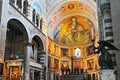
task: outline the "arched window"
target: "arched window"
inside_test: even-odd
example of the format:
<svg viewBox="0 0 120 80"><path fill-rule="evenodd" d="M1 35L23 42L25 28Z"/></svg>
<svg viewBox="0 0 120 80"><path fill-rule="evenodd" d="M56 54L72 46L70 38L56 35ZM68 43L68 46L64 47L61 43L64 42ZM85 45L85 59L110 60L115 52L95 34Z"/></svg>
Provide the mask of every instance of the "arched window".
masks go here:
<svg viewBox="0 0 120 80"><path fill-rule="evenodd" d="M36 24L38 28L39 25L39 13L37 13L36 18Z"/></svg>
<svg viewBox="0 0 120 80"><path fill-rule="evenodd" d="M36 12L34 8L32 14L33 14L32 18L32 22L35 23L35 18Z"/></svg>
<svg viewBox="0 0 120 80"><path fill-rule="evenodd" d="M42 30L42 28L43 18L41 18L40 21L40 30Z"/></svg>
<svg viewBox="0 0 120 80"><path fill-rule="evenodd" d="M28 7L28 2L29 1L25 0L23 4L23 13L26 15L28 15L28 11L27 13Z"/></svg>
<svg viewBox="0 0 120 80"><path fill-rule="evenodd" d="M17 4L18 8L20 8L21 10L22 6L22 0L17 0Z"/></svg>
<svg viewBox="0 0 120 80"><path fill-rule="evenodd" d="M80 48L76 48L75 51L75 56L76 58L80 58L81 54L81 49Z"/></svg>

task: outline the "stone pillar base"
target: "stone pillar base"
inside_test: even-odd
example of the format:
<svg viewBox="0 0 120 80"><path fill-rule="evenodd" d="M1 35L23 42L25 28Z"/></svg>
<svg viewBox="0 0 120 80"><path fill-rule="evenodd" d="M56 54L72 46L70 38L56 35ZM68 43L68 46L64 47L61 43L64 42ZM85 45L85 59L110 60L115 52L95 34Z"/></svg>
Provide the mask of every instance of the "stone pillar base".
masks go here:
<svg viewBox="0 0 120 80"><path fill-rule="evenodd" d="M100 77L101 79L99 80L115 80L115 78L114 69L104 69L106 70L101 70L100 73Z"/></svg>

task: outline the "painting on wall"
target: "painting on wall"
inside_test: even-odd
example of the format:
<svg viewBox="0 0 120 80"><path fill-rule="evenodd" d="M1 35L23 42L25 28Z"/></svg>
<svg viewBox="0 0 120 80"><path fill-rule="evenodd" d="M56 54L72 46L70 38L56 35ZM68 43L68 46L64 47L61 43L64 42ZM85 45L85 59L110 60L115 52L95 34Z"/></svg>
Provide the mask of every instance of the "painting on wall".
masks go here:
<svg viewBox="0 0 120 80"><path fill-rule="evenodd" d="M61 67L65 68L63 69L69 68L69 61L61 61Z"/></svg>
<svg viewBox="0 0 120 80"><path fill-rule="evenodd" d="M88 55L92 55L94 53L93 46L91 45L87 47L87 51Z"/></svg>
<svg viewBox="0 0 120 80"><path fill-rule="evenodd" d="M54 68L55 70L59 70L59 60L58 59L54 59Z"/></svg>
<svg viewBox="0 0 120 80"><path fill-rule="evenodd" d="M75 64L74 68L81 69L82 68L81 61L75 61L74 64Z"/></svg>
<svg viewBox="0 0 120 80"><path fill-rule="evenodd" d="M19 80L20 78L20 71L19 66L10 66L9 71L10 69L10 80Z"/></svg>
<svg viewBox="0 0 120 80"><path fill-rule="evenodd" d="M61 56L66 57L68 56L68 49L64 48L61 48Z"/></svg>
<svg viewBox="0 0 120 80"><path fill-rule="evenodd" d="M89 70L93 70L94 68L94 59L89 59L87 62L87 69Z"/></svg>

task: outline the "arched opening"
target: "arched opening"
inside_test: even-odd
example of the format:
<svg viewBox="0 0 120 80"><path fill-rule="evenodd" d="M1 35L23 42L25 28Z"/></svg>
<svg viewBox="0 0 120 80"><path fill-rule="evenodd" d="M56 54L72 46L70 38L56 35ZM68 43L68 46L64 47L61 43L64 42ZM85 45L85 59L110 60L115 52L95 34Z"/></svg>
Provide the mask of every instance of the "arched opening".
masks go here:
<svg viewBox="0 0 120 80"><path fill-rule="evenodd" d="M35 35L34 37L33 35L32 42L32 52L30 54L30 58L32 61L38 63L36 64L41 64L43 67L45 64L45 55L43 43L39 36ZM29 66L31 67L30 74L31 74L30 78L35 80L39 80L41 75L40 76L41 70L40 72L40 67L37 67L34 65ZM36 68L35 69L35 67L36 67Z"/></svg>
<svg viewBox="0 0 120 80"><path fill-rule="evenodd" d="M23 78L19 76L21 76L24 74L21 75L21 74L23 71L23 64L24 66L23 62L24 63L23 61L25 61L25 53L24 55L25 51L24 46L26 46L22 43L25 41L28 41L28 35L26 30L23 24L19 21L15 19L12 19L8 21L7 26L6 40L5 51L5 55L4 53L5 57L4 55L5 59L4 57L6 63L5 66L5 70L4 74L5 73L4 75L6 76L6 80L7 79L13 80L13 79L17 80L21 78Z"/></svg>
<svg viewBox="0 0 120 80"><path fill-rule="evenodd" d="M24 41L28 41L28 37L27 32L25 29L24 25L20 22L18 20L12 19L8 21L7 28L6 40L5 53L5 60L8 60L12 54L15 55L17 55L19 59L23 59L24 57L24 49L23 45L24 47L23 43Z"/></svg>
<svg viewBox="0 0 120 80"><path fill-rule="evenodd" d="M35 35L32 40L32 49L33 53L30 54L30 57L36 61L38 63L39 63L43 64L40 59L41 59L41 56L45 54L44 49L43 43L39 36Z"/></svg>

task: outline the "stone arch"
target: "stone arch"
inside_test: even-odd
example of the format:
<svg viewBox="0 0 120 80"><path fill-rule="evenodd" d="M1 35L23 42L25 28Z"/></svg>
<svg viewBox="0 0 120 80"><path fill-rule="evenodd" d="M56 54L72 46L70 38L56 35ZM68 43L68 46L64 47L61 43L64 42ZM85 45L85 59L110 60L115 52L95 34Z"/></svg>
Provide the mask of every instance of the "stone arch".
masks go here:
<svg viewBox="0 0 120 80"><path fill-rule="evenodd" d="M32 40L32 44L33 44L37 47L42 50L44 50L43 42L42 41L40 37L36 35L34 36L33 36Z"/></svg>
<svg viewBox="0 0 120 80"><path fill-rule="evenodd" d="M24 46L23 42L26 41L24 42L28 42L28 35L27 31L25 27L19 20L15 19L10 19L7 24L6 39L5 54L5 60L11 59L11 56L14 55L15 55L13 59L19 58L22 59L24 58ZM18 57L15 57L16 56Z"/></svg>
<svg viewBox="0 0 120 80"><path fill-rule="evenodd" d="M30 54L30 57L35 60L39 63L41 63L41 62L40 58L41 60L41 56L45 55L43 42L42 41L40 37L36 35L34 37L33 35L32 42L32 52L34 52Z"/></svg>

